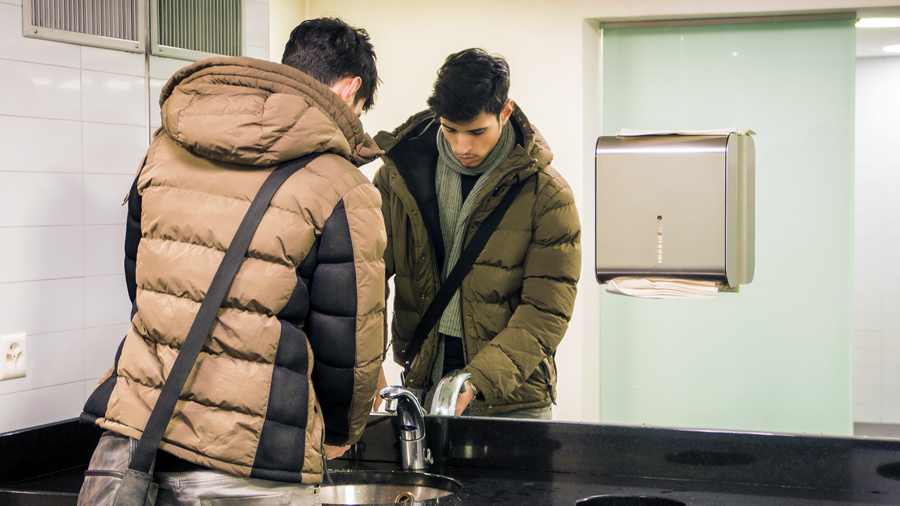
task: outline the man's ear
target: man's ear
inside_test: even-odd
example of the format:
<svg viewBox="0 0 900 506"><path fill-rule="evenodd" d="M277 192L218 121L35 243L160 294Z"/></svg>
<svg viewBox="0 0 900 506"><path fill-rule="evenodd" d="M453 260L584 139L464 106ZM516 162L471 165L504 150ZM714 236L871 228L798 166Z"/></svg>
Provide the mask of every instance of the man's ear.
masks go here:
<svg viewBox="0 0 900 506"><path fill-rule="evenodd" d="M338 94L344 101L352 106L356 102L355 98L355 94L359 89L361 85L361 78L358 76L349 76L339 79L335 84L331 86L332 91Z"/></svg>
<svg viewBox="0 0 900 506"><path fill-rule="evenodd" d="M506 124L512 114L514 102L510 99L508 99L502 110L500 114L500 125L502 126Z"/></svg>

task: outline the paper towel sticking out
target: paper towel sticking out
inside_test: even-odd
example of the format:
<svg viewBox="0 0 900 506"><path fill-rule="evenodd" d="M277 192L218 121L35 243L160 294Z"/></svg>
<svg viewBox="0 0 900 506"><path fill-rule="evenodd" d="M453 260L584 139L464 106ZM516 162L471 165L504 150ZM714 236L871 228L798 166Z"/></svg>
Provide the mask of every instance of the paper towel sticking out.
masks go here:
<svg viewBox="0 0 900 506"><path fill-rule="evenodd" d="M638 136L665 135L703 136L726 136L732 133L736 133L740 135L756 135L752 130L739 130L733 127L728 128L724 128L705 130L647 130L623 128L615 135L619 137Z"/></svg>
<svg viewBox="0 0 900 506"><path fill-rule="evenodd" d="M661 278L648 278L621 277L610 280L607 284L606 292L623 295L647 298L713 298L717 296L719 289L718 283L711 281L703 281L683 279Z"/></svg>

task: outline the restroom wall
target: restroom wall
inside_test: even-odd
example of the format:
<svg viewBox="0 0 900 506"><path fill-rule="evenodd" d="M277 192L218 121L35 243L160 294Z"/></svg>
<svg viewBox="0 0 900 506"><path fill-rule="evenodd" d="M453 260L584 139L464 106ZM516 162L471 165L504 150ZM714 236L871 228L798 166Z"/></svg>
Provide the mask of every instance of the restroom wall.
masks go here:
<svg viewBox="0 0 900 506"><path fill-rule="evenodd" d="M0 335L27 332L27 377L0 382L0 433L77 417L96 381L112 363L115 350L128 328L130 306L123 277L123 248L126 208L121 206L149 140L149 118L147 66L143 55L26 38L22 36L22 0L0 0ZM264 57L268 56L268 0L246 0L245 54ZM167 59L153 79L164 82L170 74L188 62ZM157 101L159 84L151 101Z"/></svg>
<svg viewBox="0 0 900 506"><path fill-rule="evenodd" d="M854 393L853 411L855 423L871 423L900 424L900 160L896 150L900 137L900 96L896 93L900 86L900 57L860 58L856 65L855 233L855 250L853 353Z"/></svg>

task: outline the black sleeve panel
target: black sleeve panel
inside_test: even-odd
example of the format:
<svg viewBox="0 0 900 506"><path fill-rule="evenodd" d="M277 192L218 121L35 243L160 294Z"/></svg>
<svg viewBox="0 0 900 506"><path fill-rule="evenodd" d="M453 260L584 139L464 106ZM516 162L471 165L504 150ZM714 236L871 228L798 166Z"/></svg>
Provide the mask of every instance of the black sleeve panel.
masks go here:
<svg viewBox="0 0 900 506"><path fill-rule="evenodd" d="M130 300L134 304L136 296L136 259L138 250L138 246L142 235L141 228L141 212L142 198L137 190L137 179L136 177L128 195L128 212L126 220L125 253L124 266L125 270L126 284Z"/></svg>
<svg viewBox="0 0 900 506"><path fill-rule="evenodd" d="M343 201L337 204L323 228L319 241L315 266L310 277L310 310L307 320L309 341L314 354L315 364L312 375L313 385L323 411L326 433L326 443L339 444L348 439L350 430L349 411L354 397L354 367L356 356L356 331L357 293L354 254L348 220ZM300 265L308 269L309 265Z"/></svg>

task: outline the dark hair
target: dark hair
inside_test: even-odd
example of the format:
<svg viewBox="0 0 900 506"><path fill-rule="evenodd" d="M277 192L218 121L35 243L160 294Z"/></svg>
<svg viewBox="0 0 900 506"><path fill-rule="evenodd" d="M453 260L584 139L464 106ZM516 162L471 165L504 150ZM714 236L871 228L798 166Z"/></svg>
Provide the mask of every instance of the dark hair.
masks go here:
<svg viewBox="0 0 900 506"><path fill-rule="evenodd" d="M448 56L438 72L431 97L427 99L427 104L436 117L443 118L456 123L465 123L474 119L484 111L499 116L507 102L510 83L509 65L502 56L489 54L482 49L470 48Z"/></svg>
<svg viewBox="0 0 900 506"><path fill-rule="evenodd" d="M285 47L282 63L298 69L330 87L343 78L359 76L362 82L355 98L365 100L363 110L368 110L374 104L376 89L379 83L376 66L376 56L368 34L364 29L356 28L337 18L318 18L304 21L293 30Z"/></svg>

